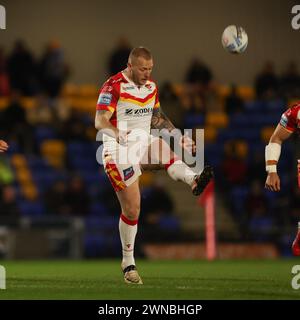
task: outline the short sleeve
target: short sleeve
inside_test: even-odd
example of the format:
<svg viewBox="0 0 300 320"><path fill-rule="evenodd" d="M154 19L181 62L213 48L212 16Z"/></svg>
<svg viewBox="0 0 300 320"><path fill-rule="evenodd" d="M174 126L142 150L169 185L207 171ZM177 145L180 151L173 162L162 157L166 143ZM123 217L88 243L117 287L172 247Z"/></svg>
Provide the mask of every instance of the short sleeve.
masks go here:
<svg viewBox="0 0 300 320"><path fill-rule="evenodd" d="M100 91L97 103L97 110L106 110L111 112L114 113L116 109L119 97L119 94L117 90L113 86L106 84L104 84Z"/></svg>
<svg viewBox="0 0 300 320"><path fill-rule="evenodd" d="M155 102L154 109L156 109L160 107L159 94L158 90L156 87Z"/></svg>
<svg viewBox="0 0 300 320"><path fill-rule="evenodd" d="M280 125L290 132L294 132L297 128L296 121L296 108L292 108L294 107L290 108L287 111L282 114L280 121Z"/></svg>

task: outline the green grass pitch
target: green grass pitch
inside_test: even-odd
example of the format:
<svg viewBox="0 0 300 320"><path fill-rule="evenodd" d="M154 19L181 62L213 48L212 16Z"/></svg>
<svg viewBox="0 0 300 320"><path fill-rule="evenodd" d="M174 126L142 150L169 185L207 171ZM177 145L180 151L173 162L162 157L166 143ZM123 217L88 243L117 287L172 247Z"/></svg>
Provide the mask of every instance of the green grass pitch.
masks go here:
<svg viewBox="0 0 300 320"><path fill-rule="evenodd" d="M300 290L292 289L291 282L293 276L291 272L293 265L300 264L300 259L292 259L288 260L246 260L216 261L212 262L195 260L191 261L156 261L138 260L137 265L144 282L141 286L124 284L120 269L120 262L116 260L56 261L0 261L0 264L6 268L6 290L0 290L0 299L88 299L92 300L131 299L139 300L146 299L162 300L167 299L191 299L195 300L220 299L300 299Z"/></svg>

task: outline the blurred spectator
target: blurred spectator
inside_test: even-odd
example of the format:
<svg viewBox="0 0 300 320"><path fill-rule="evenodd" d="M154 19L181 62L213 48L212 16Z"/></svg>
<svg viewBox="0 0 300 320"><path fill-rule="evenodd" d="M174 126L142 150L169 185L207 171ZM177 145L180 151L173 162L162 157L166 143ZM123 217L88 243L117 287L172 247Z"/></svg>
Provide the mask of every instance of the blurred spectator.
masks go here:
<svg viewBox="0 0 300 320"><path fill-rule="evenodd" d="M128 60L128 58L132 48L130 44L128 39L123 36L119 38L117 45L113 50L110 55L109 62L109 75L113 75L121 71L126 68Z"/></svg>
<svg viewBox="0 0 300 320"><path fill-rule="evenodd" d="M262 183L264 183L265 179L265 162L264 153L263 153L260 151L256 151L252 156L252 158L250 162L249 163L248 175L247 175L250 181L254 180L258 180Z"/></svg>
<svg viewBox="0 0 300 320"><path fill-rule="evenodd" d="M61 215L61 216L70 214L70 209L68 205L67 198L66 185L64 181L63 180L59 180L54 183L46 192L44 196L44 200L46 211L48 214L52 214Z"/></svg>
<svg viewBox="0 0 300 320"><path fill-rule="evenodd" d="M14 190L13 186L9 185L3 185L1 189L0 210L0 222L5 224L16 223L18 220L20 216L20 212L17 206L15 190Z"/></svg>
<svg viewBox="0 0 300 320"><path fill-rule="evenodd" d="M252 180L250 191L246 199L246 208L248 215L249 219L252 217L258 217L266 215L268 212L268 205L267 199L264 193L264 187L259 180Z"/></svg>
<svg viewBox="0 0 300 320"><path fill-rule="evenodd" d="M72 109L68 119L65 119L67 120L63 122L61 133L62 138L67 141L74 141L72 140L81 141L86 141L87 139L86 131L87 127L86 125L83 121L83 117L84 115L79 111L75 109Z"/></svg>
<svg viewBox="0 0 300 320"><path fill-rule="evenodd" d="M32 54L26 47L25 43L21 40L17 41L11 54L8 58L8 70L11 88L19 91L22 95L29 96L35 95L38 91L37 68L35 60Z"/></svg>
<svg viewBox="0 0 300 320"><path fill-rule="evenodd" d="M181 98L181 102L184 109L197 114L206 112L206 107L208 95L211 91L212 87L212 73L210 69L203 62L196 58L192 60L187 70L185 77L186 88L184 93Z"/></svg>
<svg viewBox="0 0 300 320"><path fill-rule="evenodd" d="M8 75L7 70L6 59L4 53L4 51L2 47L0 47L0 96L8 96L10 92L10 88Z"/></svg>
<svg viewBox="0 0 300 320"><path fill-rule="evenodd" d="M225 154L223 160L221 164L221 170L225 189L231 186L242 184L246 182L248 166L244 158L239 155L236 148L237 148L235 141L229 143L227 148L225 148Z"/></svg>
<svg viewBox="0 0 300 320"><path fill-rule="evenodd" d="M27 153L34 153L36 150L34 144L33 131L32 127L27 120L26 111L22 104L20 94L18 91L13 91L11 96L10 103L8 106L0 115L1 130L3 131L8 140L16 140L16 141L20 147L22 152Z"/></svg>
<svg viewBox="0 0 300 320"><path fill-rule="evenodd" d="M281 78L281 90L284 96L287 98L299 97L300 95L300 76L297 70L297 66L295 62L291 61L287 66L286 70Z"/></svg>
<svg viewBox="0 0 300 320"><path fill-rule="evenodd" d="M85 216L89 214L90 206L90 199L85 187L82 179L78 176L73 176L70 181L67 189L66 196L66 200L67 204L70 209L70 214L75 215L81 216Z"/></svg>
<svg viewBox="0 0 300 320"><path fill-rule="evenodd" d="M175 102L179 99L178 98L175 92L171 82L167 81L161 87L159 95L160 99L160 100L165 101Z"/></svg>
<svg viewBox="0 0 300 320"><path fill-rule="evenodd" d="M212 79L212 73L210 69L203 62L196 58L195 59L191 61L190 65L188 68L185 79L188 84L200 86L200 89L206 89L210 86Z"/></svg>
<svg viewBox="0 0 300 320"><path fill-rule="evenodd" d="M260 181L254 180L251 185L250 192L246 200L246 208L248 216L248 226L249 234L250 238L256 241L264 241L271 240L274 235L274 219L268 215L268 203L267 199L265 195L263 186Z"/></svg>
<svg viewBox="0 0 300 320"><path fill-rule="evenodd" d="M191 86L187 86L184 91L182 95L180 97L180 102L183 109L188 112L188 113L197 115L202 114L204 115L206 112L206 101L204 96L199 94L200 93L197 88L198 87Z"/></svg>
<svg viewBox="0 0 300 320"><path fill-rule="evenodd" d="M183 129L183 125L185 116L185 111L180 100L181 99L180 94L178 88L176 91L176 84L172 84L172 83L167 81L161 85L159 92L159 95L161 103L163 106L164 111L172 121L176 128ZM184 87L181 85L177 85L181 88Z"/></svg>
<svg viewBox="0 0 300 320"><path fill-rule="evenodd" d="M65 81L68 74L68 68L64 60L64 53L59 43L55 40L52 40L47 46L44 54L41 61L40 68L40 78L42 86L44 92L46 92L49 97L53 98L57 97L60 93L63 85Z"/></svg>
<svg viewBox="0 0 300 320"><path fill-rule="evenodd" d="M242 99L237 95L237 89L235 85L232 85L230 95L226 97L225 104L225 110L227 114L234 114L242 112L244 109L244 103Z"/></svg>
<svg viewBox="0 0 300 320"><path fill-rule="evenodd" d="M227 184L241 184L245 182L246 181L247 167L246 163L236 155L226 155L222 165L222 171L224 175L225 180Z"/></svg>
<svg viewBox="0 0 300 320"><path fill-rule="evenodd" d="M264 65L262 70L260 74L256 77L255 82L256 95L258 99L271 99L276 97L278 93L279 80L275 74L274 70L274 66L272 62L271 61L267 61Z"/></svg>

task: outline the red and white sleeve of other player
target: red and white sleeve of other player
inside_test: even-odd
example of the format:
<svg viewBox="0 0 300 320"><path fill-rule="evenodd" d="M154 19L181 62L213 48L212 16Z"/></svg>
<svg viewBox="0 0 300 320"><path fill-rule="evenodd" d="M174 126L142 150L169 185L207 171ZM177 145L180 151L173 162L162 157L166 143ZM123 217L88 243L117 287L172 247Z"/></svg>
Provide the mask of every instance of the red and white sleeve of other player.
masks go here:
<svg viewBox="0 0 300 320"><path fill-rule="evenodd" d="M298 132L296 133L300 134L300 103L298 103L294 105L282 114L280 121L281 126L282 126L287 130L291 132Z"/></svg>
<svg viewBox="0 0 300 320"><path fill-rule="evenodd" d="M156 83L150 80L143 86L138 86L127 78L122 72L120 72L113 76L106 81L100 91L97 106L97 110L108 110L113 113L110 122L115 126L120 128L120 122L126 122L127 130L140 129L150 133L150 128L153 109L161 107L160 106L158 95L158 91Z"/></svg>

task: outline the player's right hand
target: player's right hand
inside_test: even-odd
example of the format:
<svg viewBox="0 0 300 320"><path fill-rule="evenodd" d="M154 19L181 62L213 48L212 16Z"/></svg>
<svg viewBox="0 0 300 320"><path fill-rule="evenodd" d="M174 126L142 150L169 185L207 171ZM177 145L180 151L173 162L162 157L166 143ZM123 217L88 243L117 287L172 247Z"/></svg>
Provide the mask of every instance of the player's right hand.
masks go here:
<svg viewBox="0 0 300 320"><path fill-rule="evenodd" d="M272 191L280 191L280 179L277 173L275 172L273 172L268 174L265 185L265 188Z"/></svg>
<svg viewBox="0 0 300 320"><path fill-rule="evenodd" d="M1 140L0 141L0 152L4 152L7 151L8 147L9 147L7 143L5 141Z"/></svg>
<svg viewBox="0 0 300 320"><path fill-rule="evenodd" d="M116 138L117 142L122 145L126 145L127 143L129 133L130 135L131 130L126 131L122 130L120 130L119 129L118 134Z"/></svg>

